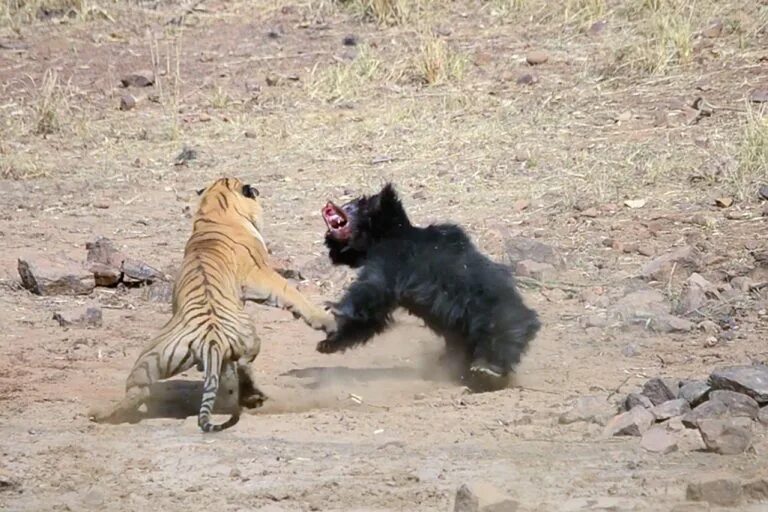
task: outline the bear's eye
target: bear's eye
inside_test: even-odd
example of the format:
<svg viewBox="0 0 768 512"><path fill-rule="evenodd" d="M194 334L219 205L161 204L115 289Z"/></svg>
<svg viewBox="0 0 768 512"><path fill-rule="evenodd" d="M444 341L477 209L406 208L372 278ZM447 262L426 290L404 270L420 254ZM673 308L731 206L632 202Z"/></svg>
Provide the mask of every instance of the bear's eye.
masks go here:
<svg viewBox="0 0 768 512"><path fill-rule="evenodd" d="M249 198L254 199L260 195L258 189L250 185L246 184L247 185L244 185L242 189L242 193L245 197Z"/></svg>

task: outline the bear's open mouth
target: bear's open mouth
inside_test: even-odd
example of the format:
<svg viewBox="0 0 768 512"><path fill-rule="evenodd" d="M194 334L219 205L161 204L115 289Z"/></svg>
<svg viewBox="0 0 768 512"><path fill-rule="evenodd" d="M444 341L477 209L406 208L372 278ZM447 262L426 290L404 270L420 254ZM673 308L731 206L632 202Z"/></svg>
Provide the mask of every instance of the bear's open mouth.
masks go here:
<svg viewBox="0 0 768 512"><path fill-rule="evenodd" d="M346 240L351 234L350 227L346 213L329 200L328 202L322 210L322 216L329 230L334 238L341 240Z"/></svg>

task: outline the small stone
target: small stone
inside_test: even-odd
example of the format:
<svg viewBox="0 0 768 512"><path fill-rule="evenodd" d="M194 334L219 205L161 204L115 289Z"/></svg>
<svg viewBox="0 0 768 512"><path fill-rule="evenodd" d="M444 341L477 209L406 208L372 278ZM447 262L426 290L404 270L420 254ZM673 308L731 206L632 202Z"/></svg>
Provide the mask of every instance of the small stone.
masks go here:
<svg viewBox="0 0 768 512"><path fill-rule="evenodd" d="M358 44L358 40L357 36L353 35L345 35L341 43L345 46L355 46Z"/></svg>
<svg viewBox="0 0 768 512"><path fill-rule="evenodd" d="M654 407L652 403L649 398L639 393L630 393L626 398L624 404L624 408L628 411L634 408L639 406L648 409Z"/></svg>
<svg viewBox="0 0 768 512"><path fill-rule="evenodd" d="M512 499L500 491L492 485L484 482L478 482L474 483L461 485L457 491L454 506L454 512L517 512L519 506L518 502Z"/></svg>
<svg viewBox="0 0 768 512"><path fill-rule="evenodd" d="M748 418L728 418L724 419L704 419L699 422L699 429L708 451L711 451L723 455L733 455L743 453L752 445L752 421Z"/></svg>
<svg viewBox="0 0 768 512"><path fill-rule="evenodd" d="M630 358L633 357L637 356L640 352L636 344L630 343L623 348L621 352L623 356Z"/></svg>
<svg viewBox="0 0 768 512"><path fill-rule="evenodd" d="M541 263L548 263L556 267L562 267L565 261L559 251L552 246L531 238L519 237L511 237L505 240L505 249L507 262L513 267L520 261L525 260L530 260Z"/></svg>
<svg viewBox="0 0 768 512"><path fill-rule="evenodd" d="M20 489L21 485L19 480L8 473L0 469L0 492L7 491L14 491Z"/></svg>
<svg viewBox="0 0 768 512"><path fill-rule="evenodd" d="M718 334L720 332L720 328L717 323L711 320L704 320L698 324L698 328L707 334L712 335Z"/></svg>
<svg viewBox="0 0 768 512"><path fill-rule="evenodd" d="M550 280L555 270L552 264L546 263L542 263L530 260L522 260L517 263L515 270L516 275L523 277L529 277L541 281Z"/></svg>
<svg viewBox="0 0 768 512"><path fill-rule="evenodd" d="M755 399L758 403L763 404L768 403L768 366L762 365L756 365L752 366L740 366L726 367L717 369L710 375L709 382L713 389L720 389L731 390L746 394Z"/></svg>
<svg viewBox="0 0 768 512"><path fill-rule="evenodd" d="M18 270L22 284L25 288L38 295L87 295L91 293L96 285L93 274L84 268L78 263L63 257L30 256L18 259Z"/></svg>
<svg viewBox="0 0 768 512"><path fill-rule="evenodd" d="M753 281L748 277L743 276L739 276L733 278L730 282L731 286L736 289L742 292L749 292L753 283Z"/></svg>
<svg viewBox="0 0 768 512"><path fill-rule="evenodd" d="M671 400L676 399L679 388L678 382L668 379L653 378L646 382L643 387L642 394L649 398L654 405L659 405Z"/></svg>
<svg viewBox="0 0 768 512"><path fill-rule="evenodd" d="M748 501L764 502L768 502L768 478L761 478L744 483L742 487L744 495Z"/></svg>
<svg viewBox="0 0 768 512"><path fill-rule="evenodd" d="M768 184L764 184L759 187L758 194L758 196L760 200L768 200Z"/></svg>
<svg viewBox="0 0 768 512"><path fill-rule="evenodd" d="M689 332L694 329L695 325L692 321L672 315L660 315L650 321L650 326L652 330L662 333L679 332Z"/></svg>
<svg viewBox="0 0 768 512"><path fill-rule="evenodd" d="M630 410L616 416L609 421L605 428L604 433L607 436L621 436L625 435L632 436L639 436L643 434L650 428L654 421L654 416L642 406L637 406Z"/></svg>
<svg viewBox="0 0 768 512"><path fill-rule="evenodd" d="M710 23L710 25L703 29L701 33L703 37L708 38L716 38L721 36L723 31L724 26L722 21L718 19Z"/></svg>
<svg viewBox="0 0 768 512"><path fill-rule="evenodd" d="M174 165L178 166L187 165L191 161L198 159L198 153L195 149L185 145L177 156L174 161Z"/></svg>
<svg viewBox="0 0 768 512"><path fill-rule="evenodd" d="M600 20L595 22L589 27L588 32L589 36L596 36L600 35L604 32L607 27L607 20Z"/></svg>
<svg viewBox="0 0 768 512"><path fill-rule="evenodd" d="M123 275L122 278L123 282L127 284L150 283L156 280L162 280L164 277L162 273L158 270L141 261L127 258L123 261L122 268Z"/></svg>
<svg viewBox="0 0 768 512"><path fill-rule="evenodd" d="M145 87L153 85L155 81L154 72L145 70L143 71L139 71L125 75L121 80L123 87Z"/></svg>
<svg viewBox="0 0 768 512"><path fill-rule="evenodd" d="M729 479L717 479L705 481L692 482L687 485L686 494L686 498L691 501L700 501L709 503L713 505L726 506L733 506L738 505L742 502L743 496L743 492L741 484L737 481Z"/></svg>
<svg viewBox="0 0 768 512"><path fill-rule="evenodd" d="M156 281L147 286L143 290L142 298L148 302L161 303L171 303L172 301L174 285L172 283L165 281Z"/></svg>
<svg viewBox="0 0 768 512"><path fill-rule="evenodd" d="M764 103L768 102L768 89L759 89L751 92L749 96L749 101L755 103Z"/></svg>
<svg viewBox="0 0 768 512"><path fill-rule="evenodd" d="M687 401L691 407L695 407L707 399L711 387L706 382L700 381L690 381L683 384L680 389L678 395L679 396Z"/></svg>
<svg viewBox="0 0 768 512"><path fill-rule="evenodd" d="M651 280L668 280L672 270L697 269L701 263L699 261L700 257L698 251L691 246L684 246L661 256L655 258L644 265L640 271L641 277Z"/></svg>
<svg viewBox="0 0 768 512"><path fill-rule="evenodd" d="M129 94L121 95L119 109L122 111L126 111L131 110L136 107L137 103L137 98L134 96Z"/></svg>
<svg viewBox="0 0 768 512"><path fill-rule="evenodd" d="M537 75L527 73L520 76L516 80L516 84L521 85L532 85L537 84L539 80Z"/></svg>
<svg viewBox="0 0 768 512"><path fill-rule="evenodd" d="M272 74L268 74L265 78L265 83L266 81L267 86L273 87L278 85L280 82L280 77L276 75Z"/></svg>
<svg viewBox="0 0 768 512"><path fill-rule="evenodd" d="M667 431L664 427L658 426L651 428L643 434L641 441L641 447L649 452L665 454L671 453L678 450L677 441L674 435Z"/></svg>
<svg viewBox="0 0 768 512"><path fill-rule="evenodd" d="M528 52L526 56L526 62L530 65L534 66L544 64L549 60L549 56L547 52L543 50L533 50Z"/></svg>
<svg viewBox="0 0 768 512"><path fill-rule="evenodd" d="M615 413L615 409L606 401L604 397L594 396L584 396L576 399L569 410L561 414L558 419L559 423L565 425L580 422L589 422L604 425L608 419Z"/></svg>
<svg viewBox="0 0 768 512"><path fill-rule="evenodd" d="M691 410L689 403L681 398L667 401L654 407L649 411L653 414L657 421L663 421L675 417L684 415Z"/></svg>

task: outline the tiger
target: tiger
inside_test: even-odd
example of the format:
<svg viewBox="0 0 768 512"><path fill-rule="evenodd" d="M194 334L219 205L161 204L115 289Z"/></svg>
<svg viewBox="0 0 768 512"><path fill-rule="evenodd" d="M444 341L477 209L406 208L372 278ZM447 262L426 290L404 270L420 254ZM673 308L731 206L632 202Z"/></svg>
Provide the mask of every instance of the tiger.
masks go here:
<svg viewBox="0 0 768 512"><path fill-rule="evenodd" d="M268 264L268 251L262 234L263 216L258 189L235 178L221 178L206 188L199 190L200 200L198 209L193 219L192 233L186 244L182 265L174 285L172 300L172 317L139 355L127 377L125 397L114 406L90 411L90 418L96 422L115 422L127 414L135 413L140 406L149 400L151 385L159 380L168 379L195 366L204 373L203 393L198 415L198 425L203 432L216 432L233 426L239 421L242 408L257 408L268 398L255 384L251 364L260 352L261 342L254 325L244 308L246 295L285 307L315 329L331 332L335 329L335 320L330 313L313 305ZM211 417L219 386L228 385L235 379L235 388L239 394L236 410L223 424L213 424Z"/></svg>

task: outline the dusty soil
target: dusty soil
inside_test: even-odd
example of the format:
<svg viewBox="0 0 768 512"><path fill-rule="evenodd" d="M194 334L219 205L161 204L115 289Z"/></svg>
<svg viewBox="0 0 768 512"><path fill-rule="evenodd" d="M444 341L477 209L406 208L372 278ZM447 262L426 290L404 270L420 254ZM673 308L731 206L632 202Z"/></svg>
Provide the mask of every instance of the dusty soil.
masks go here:
<svg viewBox="0 0 768 512"><path fill-rule="evenodd" d="M15 485L0 488L3 510L188 510L190 506L220 510L449 510L459 484L487 480L515 498L526 511L615 510L660 511L684 502L686 481L716 475L750 478L765 468L766 432L758 429L754 451L736 457L694 452L660 455L643 452L637 438L603 438L595 423L557 424L572 398L591 393L616 401L652 376L705 377L715 365L767 361L766 287L710 301L708 310L686 315L696 324L708 318L728 331L659 333L638 326L592 325L583 321L639 286L656 287L674 305L682 294L685 268L658 282L635 279L643 265L657 255L690 243L705 254L700 272L724 291L737 275L765 283L767 268L753 256L766 250L766 218L754 190L766 179L765 167L747 167L748 128L760 125L759 113L744 98L768 82L762 7L727 1L692 18L692 58L653 73L616 65L615 48L639 38L635 19L610 8L605 32L591 35L589 17L539 11L509 12L516 3L456 1L427 8L397 26L379 26L329 2L206 2L184 19L183 29L163 24L184 10L168 3L104 3L89 13L0 25L0 246L0 416L0 472ZM16 258L41 252L85 259L85 243L103 234L127 253L170 273L180 261L196 190L221 175L237 175L260 188L268 219L265 236L277 261L304 274L299 287L317 303L337 296L353 274L330 266L323 251L320 209L328 197L343 199L393 179L418 223L451 220L463 224L486 253L504 261L506 241L515 235L534 238L559 250L566 262L544 285L530 282L522 290L545 324L508 390L474 395L440 376L441 342L407 315L395 328L364 348L327 357L313 351L321 336L279 309L249 305L265 343L255 369L272 401L217 436L199 434L194 418L152 418L135 424L97 425L87 421L88 407L120 398L126 373L140 349L167 319L171 305L147 302L140 289L98 289L89 297L40 297L20 288ZM420 83L425 27L454 54L437 58L464 69L434 84ZM104 326L61 328L52 313L88 303L103 308ZM156 86L127 91L118 84L124 74L154 66ZM715 15L727 20L721 35L705 39L698 33ZM547 50L549 62L532 68L523 57L532 47ZM715 106L714 115L699 117L690 106L699 95ZM146 97L132 111L117 110L122 93ZM179 166L173 161L185 145L197 150L197 158ZM537 77L531 86L516 81L528 72ZM719 197L735 199L729 208L714 206ZM765 504L751 504L741 510L764 510ZM46 92L45 75L57 79ZM643 198L639 209L623 203ZM358 46L342 44L352 34Z"/></svg>

